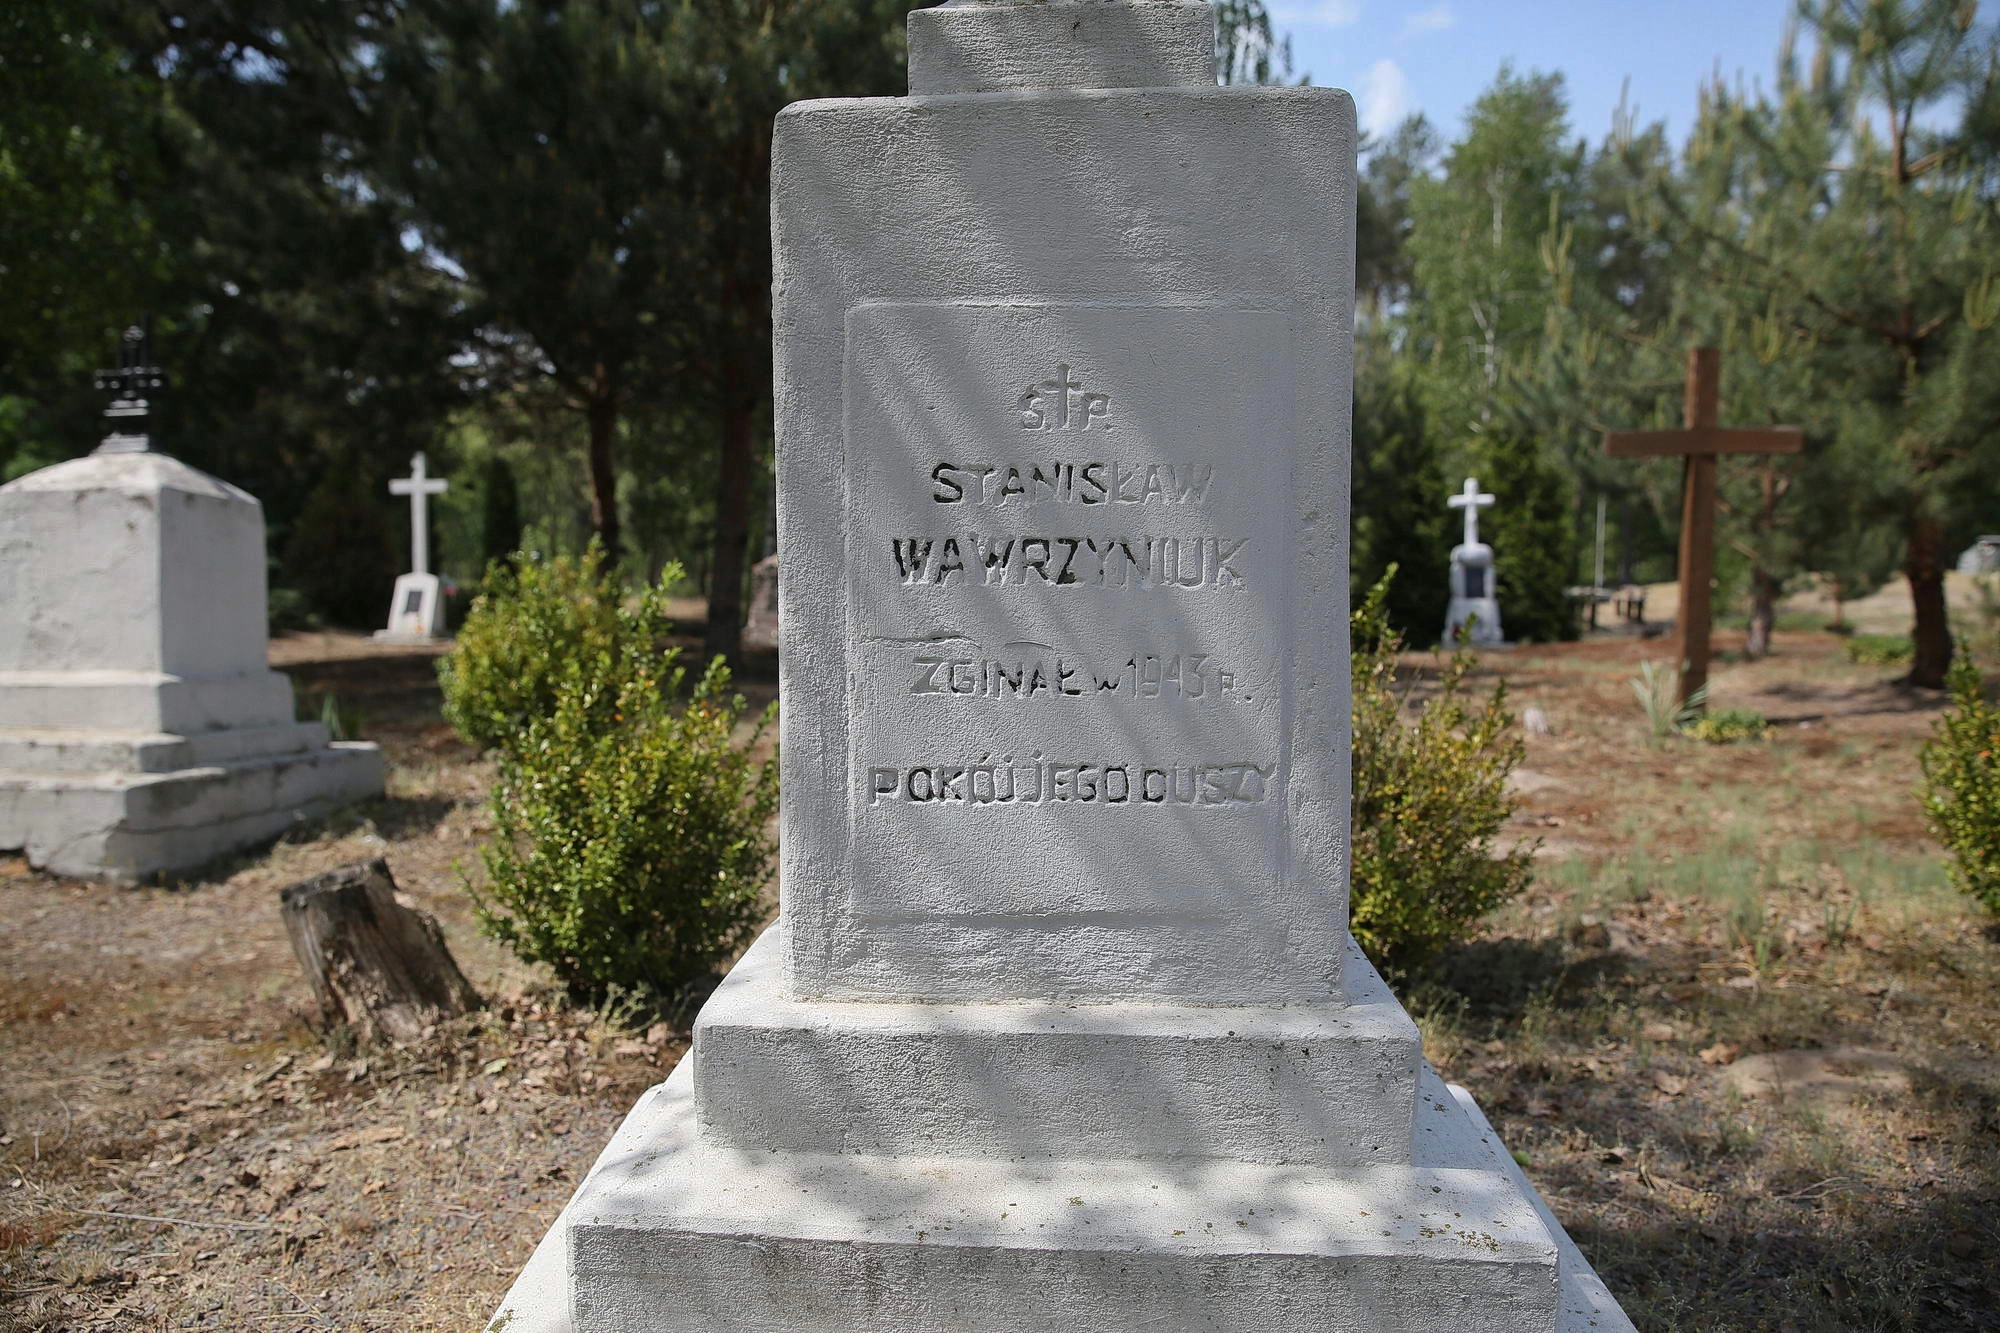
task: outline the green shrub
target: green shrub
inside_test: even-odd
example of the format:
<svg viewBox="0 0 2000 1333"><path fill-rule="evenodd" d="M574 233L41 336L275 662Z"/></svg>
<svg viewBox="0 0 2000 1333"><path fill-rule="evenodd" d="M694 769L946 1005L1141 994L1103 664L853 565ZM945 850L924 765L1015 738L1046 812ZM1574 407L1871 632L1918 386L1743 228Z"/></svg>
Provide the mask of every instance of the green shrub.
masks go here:
<svg viewBox="0 0 2000 1333"><path fill-rule="evenodd" d="M1923 804L1932 833L1953 857L1949 872L1954 884L2000 916L2000 709L1985 700L1980 672L1962 652L1954 661L1947 677L1953 705L1940 719L1920 754L1924 777Z"/></svg>
<svg viewBox="0 0 2000 1333"><path fill-rule="evenodd" d="M1761 740L1769 733L1770 725L1767 718L1756 710L1741 708L1724 708L1696 718L1682 726L1683 733L1694 739L1709 743L1725 744L1743 740Z"/></svg>
<svg viewBox="0 0 2000 1333"><path fill-rule="evenodd" d="M1844 651L1849 660L1857 664L1875 666L1892 666L1908 662L1913 654L1912 640L1907 636L1856 633L1849 636L1844 645Z"/></svg>
<svg viewBox="0 0 2000 1333"><path fill-rule="evenodd" d="M454 650L438 663L445 718L466 741L488 751L513 749L533 721L555 714L559 682L570 680L603 712L617 699L619 682L640 677L656 678L663 667L661 642L672 629L665 608L665 589L681 577L678 566L668 568L657 583L629 602L594 541L583 556L543 558L520 554L490 567L481 590L459 631Z"/></svg>
<svg viewBox="0 0 2000 1333"><path fill-rule="evenodd" d="M1383 606L1394 566L1352 612L1353 668L1353 797L1351 929L1371 957L1385 966L1404 969L1466 934L1480 917L1519 894L1532 876L1532 847L1518 847L1496 857L1492 843L1513 808L1506 781L1526 751L1505 704L1504 683L1485 701L1468 700L1463 683L1472 659L1459 654L1445 670L1437 696L1411 712L1396 673L1400 639L1386 623Z"/></svg>
<svg viewBox="0 0 2000 1333"><path fill-rule="evenodd" d="M484 928L526 960L547 964L575 995L600 997L615 987L640 988L669 1001L745 943L764 916L762 892L770 878L776 845L768 827L778 805L776 754L755 757L776 715L774 704L739 741L734 735L746 707L720 657L712 663L683 708L672 706L686 675L667 654L663 679L642 671L614 681L573 659L554 683L554 712L531 719L516 744L504 749L492 803L497 832L483 853L489 883L468 886Z"/></svg>

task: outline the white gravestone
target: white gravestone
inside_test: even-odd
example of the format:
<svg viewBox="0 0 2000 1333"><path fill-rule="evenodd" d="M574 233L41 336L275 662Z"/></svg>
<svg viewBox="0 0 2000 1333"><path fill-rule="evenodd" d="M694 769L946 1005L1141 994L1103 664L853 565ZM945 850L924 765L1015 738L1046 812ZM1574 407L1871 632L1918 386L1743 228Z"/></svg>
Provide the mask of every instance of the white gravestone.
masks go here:
<svg viewBox="0 0 2000 1333"><path fill-rule="evenodd" d="M426 454L419 452L413 455L410 477L390 479L389 492L410 498L412 571L397 577L386 630L376 632L376 638L401 642L427 642L444 636L444 615L440 579L428 569L428 503L431 496L443 494L450 484L428 475Z"/></svg>
<svg viewBox="0 0 2000 1333"><path fill-rule="evenodd" d="M747 646L767 649L776 647L779 641L779 559L774 553L753 565L751 582L752 590L742 637Z"/></svg>
<svg viewBox="0 0 2000 1333"><path fill-rule="evenodd" d="M322 725L295 722L291 683L267 666L266 567L262 507L251 495L147 447L143 436L113 435L98 453L32 473L0 488L0 849L24 851L30 863L63 874L128 880L193 866L282 833L303 818L383 791L382 757L374 744L330 744Z"/></svg>
<svg viewBox="0 0 2000 1333"><path fill-rule="evenodd" d="M1974 576L2000 574L2000 535L1982 535L1962 553L1957 564L1959 572Z"/></svg>
<svg viewBox="0 0 2000 1333"><path fill-rule="evenodd" d="M774 166L784 772L781 914L701 1012L690 1057L633 1111L493 1321L513 1333L952 1333L1176 1330L1509 1333L1631 1329L1481 1119L1423 1065L1416 1030L1345 932L1350 691L1345 606L1355 129L1349 97L1321 88L1216 88L1206 5L949 6L910 14L912 98L801 103L780 115Z"/></svg>
<svg viewBox="0 0 2000 1333"><path fill-rule="evenodd" d="M1476 479L1467 478L1462 491L1447 500L1449 506L1463 511L1463 542L1452 550L1450 564L1450 596L1443 639L1447 645L1462 642L1484 646L1498 646L1504 642L1496 583L1497 572L1492 548L1478 539L1478 511L1495 503L1495 496L1480 492Z"/></svg>

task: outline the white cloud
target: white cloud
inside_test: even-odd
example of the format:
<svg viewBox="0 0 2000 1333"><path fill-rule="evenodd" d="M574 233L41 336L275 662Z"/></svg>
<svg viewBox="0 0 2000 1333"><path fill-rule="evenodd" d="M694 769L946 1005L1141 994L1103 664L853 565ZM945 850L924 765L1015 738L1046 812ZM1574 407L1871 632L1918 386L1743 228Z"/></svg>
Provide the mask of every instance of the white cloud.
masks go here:
<svg viewBox="0 0 2000 1333"><path fill-rule="evenodd" d="M1407 38L1443 31L1457 25L1457 16L1448 5L1439 5L1412 15L1406 20L1403 35Z"/></svg>
<svg viewBox="0 0 2000 1333"><path fill-rule="evenodd" d="M1393 59L1383 58L1372 64L1363 80L1359 95L1361 126L1367 133L1377 136L1386 135L1414 110L1412 91L1407 74Z"/></svg>
<svg viewBox="0 0 2000 1333"><path fill-rule="evenodd" d="M1346 27L1358 21L1361 11L1361 0L1303 0L1303 3L1280 4L1272 8L1272 17L1279 27Z"/></svg>

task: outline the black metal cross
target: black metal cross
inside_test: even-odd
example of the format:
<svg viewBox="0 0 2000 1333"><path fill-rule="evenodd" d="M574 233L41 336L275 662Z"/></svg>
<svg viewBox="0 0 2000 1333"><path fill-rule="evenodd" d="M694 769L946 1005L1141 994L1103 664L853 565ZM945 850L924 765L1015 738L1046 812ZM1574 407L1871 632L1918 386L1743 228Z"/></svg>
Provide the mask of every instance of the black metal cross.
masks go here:
<svg viewBox="0 0 2000 1333"><path fill-rule="evenodd" d="M122 337L119 368L97 371L94 385L99 392L111 394L113 399L103 414L111 424L111 431L98 446L97 453L151 452L149 395L163 389L166 380L160 368L151 363L150 322L149 316L126 330Z"/></svg>

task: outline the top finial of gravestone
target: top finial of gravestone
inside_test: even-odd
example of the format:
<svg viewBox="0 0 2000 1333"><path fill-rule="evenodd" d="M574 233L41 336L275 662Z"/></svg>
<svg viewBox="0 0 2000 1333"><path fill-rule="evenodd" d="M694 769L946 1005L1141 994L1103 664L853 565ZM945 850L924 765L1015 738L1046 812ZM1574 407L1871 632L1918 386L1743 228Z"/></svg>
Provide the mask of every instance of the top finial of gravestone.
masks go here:
<svg viewBox="0 0 2000 1333"><path fill-rule="evenodd" d="M1017 93L1047 90L1211 87L1215 86L1214 11L1205 0L947 0L936 6L909 13L909 91L914 95Z"/></svg>
<svg viewBox="0 0 2000 1333"><path fill-rule="evenodd" d="M95 389L113 396L104 413L112 428L94 452L101 454L154 452L150 429L150 396L165 387L165 376L152 361L149 315L125 331L121 339L119 367L96 372Z"/></svg>

